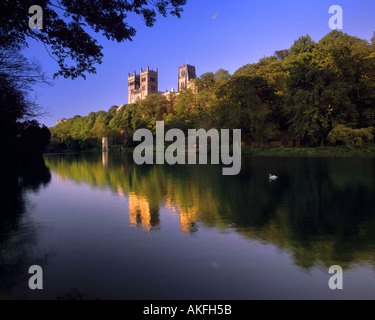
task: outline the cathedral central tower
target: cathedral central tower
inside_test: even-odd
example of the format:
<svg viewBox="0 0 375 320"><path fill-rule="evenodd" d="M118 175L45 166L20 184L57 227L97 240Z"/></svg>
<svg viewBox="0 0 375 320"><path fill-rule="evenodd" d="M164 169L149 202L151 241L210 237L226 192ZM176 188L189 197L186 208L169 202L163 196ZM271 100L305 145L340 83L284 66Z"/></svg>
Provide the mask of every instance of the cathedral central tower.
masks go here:
<svg viewBox="0 0 375 320"><path fill-rule="evenodd" d="M196 78L196 72L195 67L187 64L183 66L180 66L179 68L178 79L178 90L180 93L183 89L187 88L189 81L190 81L195 78Z"/></svg>

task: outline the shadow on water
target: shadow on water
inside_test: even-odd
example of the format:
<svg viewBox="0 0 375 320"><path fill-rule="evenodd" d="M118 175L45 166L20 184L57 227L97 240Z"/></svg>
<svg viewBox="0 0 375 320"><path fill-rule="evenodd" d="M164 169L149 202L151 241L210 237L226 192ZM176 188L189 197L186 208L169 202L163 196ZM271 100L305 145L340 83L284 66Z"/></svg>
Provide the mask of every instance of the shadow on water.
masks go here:
<svg viewBox="0 0 375 320"><path fill-rule="evenodd" d="M5 299L13 296L15 288L27 286L29 276L27 272L30 266L36 264L43 266L46 262L46 256L38 257L32 253L37 245L38 237L38 227L28 220L28 212L30 208L27 197L28 193L36 193L42 188L47 186L51 180L50 170L46 167L43 159L34 159L21 163L2 163L2 177L0 183L0 199L1 203L0 220L0 298Z"/></svg>
<svg viewBox="0 0 375 320"><path fill-rule="evenodd" d="M351 264L365 262L375 265L375 212L373 208L373 196L375 192L375 161L371 159L270 158L244 157L242 163L242 172L237 176L221 176L221 166L207 165L179 165L175 166L151 165L137 166L132 161L131 156L122 156L111 154L93 154L89 155L67 155L46 157L46 164L61 177L90 185L95 188L110 188L113 192L129 197L129 207L130 225L136 227L141 226L144 231L161 230L159 212L162 207L178 211L181 232L189 236L198 231L201 226L218 228L223 231L234 230L245 237L274 245L292 252L295 265L307 270L315 266L328 267L337 263L344 268L350 268ZM279 179L270 183L268 179L268 173L279 175Z"/></svg>

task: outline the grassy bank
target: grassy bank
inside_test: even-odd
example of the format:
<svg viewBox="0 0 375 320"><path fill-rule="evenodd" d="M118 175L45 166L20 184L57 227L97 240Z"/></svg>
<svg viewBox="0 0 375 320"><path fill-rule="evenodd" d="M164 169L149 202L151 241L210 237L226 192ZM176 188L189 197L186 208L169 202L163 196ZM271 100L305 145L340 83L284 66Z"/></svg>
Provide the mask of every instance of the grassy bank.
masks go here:
<svg viewBox="0 0 375 320"><path fill-rule="evenodd" d="M264 148L242 147L242 155L263 156L288 157L375 157L375 144L361 148L350 148L342 146L332 147L321 147L309 148L305 147L295 148ZM80 153L101 152L101 149L89 149L80 151L66 150L57 153ZM110 151L120 152L124 151L132 154L135 148L129 148L123 149L119 146L110 146ZM156 152L156 147L153 147L151 151ZM53 154L53 152L48 152L44 154ZM209 149L207 153L211 153Z"/></svg>
<svg viewBox="0 0 375 320"><path fill-rule="evenodd" d="M305 148L260 148L242 147L242 154L257 156L264 156L299 157L375 157L375 146L371 146L360 148L349 148L342 146L337 147L327 147Z"/></svg>
<svg viewBox="0 0 375 320"><path fill-rule="evenodd" d="M362 148L350 148L342 146L332 147L323 147L307 148L303 147L295 148L264 148L242 147L242 155L263 156L288 157L375 157L375 145L370 145ZM127 148L126 152L132 153L135 148ZM155 152L155 147L152 151ZM207 152L210 153L210 150ZM232 147L231 150L232 153Z"/></svg>

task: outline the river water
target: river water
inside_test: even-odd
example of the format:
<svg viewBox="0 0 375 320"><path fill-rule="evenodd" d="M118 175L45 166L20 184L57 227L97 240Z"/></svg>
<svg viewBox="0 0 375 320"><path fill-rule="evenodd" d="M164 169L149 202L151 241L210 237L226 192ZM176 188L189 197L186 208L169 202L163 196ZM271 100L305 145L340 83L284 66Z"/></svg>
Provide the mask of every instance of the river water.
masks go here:
<svg viewBox="0 0 375 320"><path fill-rule="evenodd" d="M374 267L375 263L375 159L300 158L243 157L241 174L234 176L223 176L220 165L157 165L137 166L129 155L92 153L86 154L47 155L43 161L18 170L6 170L1 183L2 212L0 216L0 297L4 299L375 299ZM40 265L43 271L43 290L31 290L28 285L29 277L28 270L31 265ZM343 268L343 290L331 290L327 284L331 276L327 271L334 264ZM275 181L268 181L269 172L280 177Z"/></svg>

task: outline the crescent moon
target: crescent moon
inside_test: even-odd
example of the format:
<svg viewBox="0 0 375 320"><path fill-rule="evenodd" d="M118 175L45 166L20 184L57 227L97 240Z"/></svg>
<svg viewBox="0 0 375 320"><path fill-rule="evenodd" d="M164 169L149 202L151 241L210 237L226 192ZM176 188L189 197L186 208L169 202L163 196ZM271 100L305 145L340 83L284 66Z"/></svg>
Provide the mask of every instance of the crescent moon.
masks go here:
<svg viewBox="0 0 375 320"><path fill-rule="evenodd" d="M218 12L215 12L214 16L210 19L216 19L218 15Z"/></svg>

